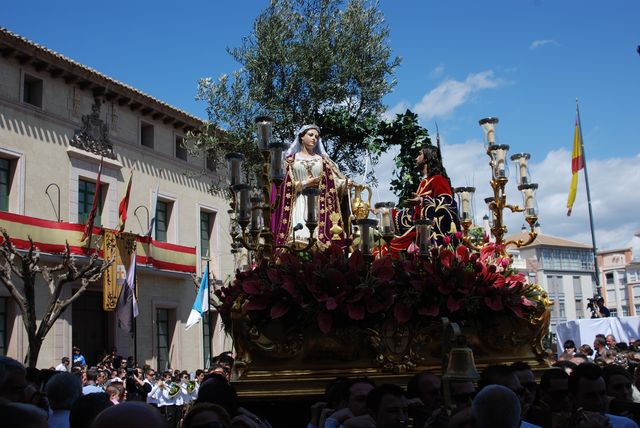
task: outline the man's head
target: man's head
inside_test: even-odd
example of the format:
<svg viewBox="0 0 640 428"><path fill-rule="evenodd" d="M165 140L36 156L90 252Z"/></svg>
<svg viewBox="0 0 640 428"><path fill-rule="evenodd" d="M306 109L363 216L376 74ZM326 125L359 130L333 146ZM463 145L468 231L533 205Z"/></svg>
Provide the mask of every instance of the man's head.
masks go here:
<svg viewBox="0 0 640 428"><path fill-rule="evenodd" d="M525 362L515 362L510 367L515 374L524 390L524 405L522 409L522 412L525 416L535 401L537 386L533 372L530 366Z"/></svg>
<svg viewBox="0 0 640 428"><path fill-rule="evenodd" d="M607 398L606 395L606 387L604 379L602 375L602 370L596 364L588 363L576 367L572 372L569 378L569 397L574 408L582 407L585 410L596 412L604 412Z"/></svg>
<svg viewBox="0 0 640 428"><path fill-rule="evenodd" d="M472 409L476 428L516 428L520 426L521 414L521 409L520 400L513 391L506 387L499 385L488 385L479 392L473 402Z"/></svg>
<svg viewBox="0 0 640 428"><path fill-rule="evenodd" d="M6 356L0 356L0 401L4 400L12 402L26 402L26 392L27 388L26 371L23 365L18 361Z"/></svg>
<svg viewBox="0 0 640 428"><path fill-rule="evenodd" d="M90 427L93 421L101 411L113 405L108 394L106 393L93 393L91 394L83 395L72 405L69 417L69 425L73 428Z"/></svg>
<svg viewBox="0 0 640 428"><path fill-rule="evenodd" d="M441 393L441 381L439 377L429 373L420 373L412 377L407 384L407 399L419 398L427 411L432 411L438 407L440 403Z"/></svg>
<svg viewBox="0 0 640 428"><path fill-rule="evenodd" d="M73 348L73 352L75 355L79 355L80 353L80 348L79 348L75 346Z"/></svg>
<svg viewBox="0 0 640 428"><path fill-rule="evenodd" d="M360 416L367 413L367 407L366 402L368 393L375 388L375 384L371 380L364 378L358 379L351 379L346 382L348 382L344 391L345 395L344 398L347 406L355 416Z"/></svg>
<svg viewBox="0 0 640 428"><path fill-rule="evenodd" d="M493 365L485 368L481 374L481 377L478 383L479 389L480 390L489 385L501 385L510 389L519 397L522 406L526 405L526 392L520 383L519 379L511 368L505 365Z"/></svg>
<svg viewBox="0 0 640 428"><path fill-rule="evenodd" d="M562 368L551 368L542 375L540 383L540 400L549 406L552 412L557 412L568 411L570 408L570 404L568 398L568 388L569 376Z"/></svg>
<svg viewBox="0 0 640 428"><path fill-rule="evenodd" d="M608 334L605 339L607 347L610 349L614 349L616 346L617 341L616 340L615 336L611 334Z"/></svg>
<svg viewBox="0 0 640 428"><path fill-rule="evenodd" d="M452 404L455 405L455 411L456 413L471 406L476 393L474 384L470 381L451 381L450 389Z"/></svg>
<svg viewBox="0 0 640 428"><path fill-rule="evenodd" d="M61 363L66 366L69 366L70 362L70 360L67 356L61 358Z"/></svg>
<svg viewBox="0 0 640 428"><path fill-rule="evenodd" d="M600 352L600 351L605 349L606 347L606 338L602 335L597 335L594 340L594 349L596 352Z"/></svg>
<svg viewBox="0 0 640 428"><path fill-rule="evenodd" d="M633 402L632 393L632 375L623 367L615 364L611 364L604 367L602 371L606 387L607 395L624 402Z"/></svg>
<svg viewBox="0 0 640 428"><path fill-rule="evenodd" d="M87 384L91 384L95 385L97 382L98 376L98 372L97 368L91 368L87 370L85 375Z"/></svg>
<svg viewBox="0 0 640 428"><path fill-rule="evenodd" d="M578 352L587 356L592 356L594 351L593 350L590 345L586 344L584 344L579 347Z"/></svg>
<svg viewBox="0 0 640 428"><path fill-rule="evenodd" d="M92 426L94 428L110 428L114 427L123 428L138 428L142 426L146 428L165 428L165 422L160 413L150 405L138 402L126 402L118 405L109 407L101 412L96 418Z"/></svg>
<svg viewBox="0 0 640 428"><path fill-rule="evenodd" d="M47 383L45 389L52 410L70 410L75 401L82 395L82 385L79 377L69 373L61 372L52 377Z"/></svg>
<svg viewBox="0 0 640 428"><path fill-rule="evenodd" d="M366 405L371 416L375 421L377 428L406 428L408 421L408 405L404 390L399 386L392 384L383 384L371 390L367 396L366 401Z"/></svg>

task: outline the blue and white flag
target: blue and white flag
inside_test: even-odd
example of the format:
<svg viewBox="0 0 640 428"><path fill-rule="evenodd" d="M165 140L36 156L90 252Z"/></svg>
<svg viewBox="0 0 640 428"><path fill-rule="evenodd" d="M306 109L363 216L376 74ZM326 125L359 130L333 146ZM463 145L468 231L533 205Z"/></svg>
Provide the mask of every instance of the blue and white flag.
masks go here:
<svg viewBox="0 0 640 428"><path fill-rule="evenodd" d="M209 264L207 263L196 297L186 324L186 330L199 322L202 318L202 314L209 310Z"/></svg>

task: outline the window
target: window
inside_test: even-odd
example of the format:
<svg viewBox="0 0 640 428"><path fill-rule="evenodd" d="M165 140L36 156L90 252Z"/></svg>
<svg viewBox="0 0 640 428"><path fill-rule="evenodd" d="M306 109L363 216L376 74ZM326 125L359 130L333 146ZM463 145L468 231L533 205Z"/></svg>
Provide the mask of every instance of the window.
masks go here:
<svg viewBox="0 0 640 428"><path fill-rule="evenodd" d="M640 304L636 304L635 307L636 316L639 315L640 315Z"/></svg>
<svg viewBox="0 0 640 428"><path fill-rule="evenodd" d="M210 247L213 219L213 214L205 211L200 211L200 246L201 258L210 258Z"/></svg>
<svg viewBox="0 0 640 428"><path fill-rule="evenodd" d="M547 281L549 293L552 297L552 298L556 299L564 296L564 292L562 284L562 276L557 276L547 275Z"/></svg>
<svg viewBox="0 0 640 428"><path fill-rule="evenodd" d="M623 317L624 316L629 316L629 307L627 305L623 305L622 308Z"/></svg>
<svg viewBox="0 0 640 428"><path fill-rule="evenodd" d="M188 155L186 147L184 145L184 138L180 136L176 136L175 139L175 154L176 158L186 161L187 161Z"/></svg>
<svg viewBox="0 0 640 428"><path fill-rule="evenodd" d="M155 240L163 242L167 242L167 239L169 227L169 223L173 204L170 202L158 200L157 203L156 213L155 230Z"/></svg>
<svg viewBox="0 0 640 428"><path fill-rule="evenodd" d="M164 371L171 367L170 356L169 354L171 341L170 320L170 309L158 308L156 310L157 334L157 370Z"/></svg>
<svg viewBox="0 0 640 428"><path fill-rule="evenodd" d="M11 162L6 159L0 158L0 211L9 211L9 196L11 185Z"/></svg>
<svg viewBox="0 0 640 428"><path fill-rule="evenodd" d="M560 318L564 318L566 317L565 304L564 302L559 302L558 305L559 312L559 316Z"/></svg>
<svg viewBox="0 0 640 428"><path fill-rule="evenodd" d="M610 309L610 317L616 317L618 316L617 309L613 308L615 309Z"/></svg>
<svg viewBox="0 0 640 428"><path fill-rule="evenodd" d="M23 102L37 107L42 108L43 92L43 83L42 79L26 74L24 74L23 85Z"/></svg>
<svg viewBox="0 0 640 428"><path fill-rule="evenodd" d="M78 222L82 224L86 223L90 212L92 208L96 190L96 183L82 179L79 180L78 199ZM102 197L103 191L101 191L100 198L98 200L98 206L94 223L94 225L101 225Z"/></svg>
<svg viewBox="0 0 640 428"><path fill-rule="evenodd" d="M576 312L576 318L583 318L585 317L584 312L584 304L582 300L576 300L575 304Z"/></svg>
<svg viewBox="0 0 640 428"><path fill-rule="evenodd" d="M7 297L0 297L0 356L6 356L7 350Z"/></svg>
<svg viewBox="0 0 640 428"><path fill-rule="evenodd" d="M207 170L212 171L216 171L216 164L215 160L213 156L207 154L206 157L206 166Z"/></svg>
<svg viewBox="0 0 640 428"><path fill-rule="evenodd" d="M146 147L153 148L154 146L154 129L153 125L141 121L140 136L141 145Z"/></svg>
<svg viewBox="0 0 640 428"><path fill-rule="evenodd" d="M580 278L579 276L573 276L573 283L574 297L579 300L583 296L581 283Z"/></svg>
<svg viewBox="0 0 640 428"><path fill-rule="evenodd" d="M592 254L588 249L582 250L578 249L556 248L543 248L540 252L540 260L543 268L551 270L585 271L594 271L594 262Z"/></svg>
<svg viewBox="0 0 640 428"><path fill-rule="evenodd" d="M614 274L613 272L607 272L606 274L605 272L606 283L607 285L611 285L615 283Z"/></svg>

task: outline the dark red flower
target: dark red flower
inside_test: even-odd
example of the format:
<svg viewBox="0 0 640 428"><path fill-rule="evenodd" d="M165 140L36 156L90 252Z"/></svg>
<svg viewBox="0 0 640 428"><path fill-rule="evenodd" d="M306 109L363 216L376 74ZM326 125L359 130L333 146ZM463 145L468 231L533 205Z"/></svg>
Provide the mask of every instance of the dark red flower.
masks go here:
<svg viewBox="0 0 640 428"><path fill-rule="evenodd" d="M418 312L420 315L427 316L435 317L439 315L439 310L438 306L434 304L429 304L431 305L423 306L419 307Z"/></svg>
<svg viewBox="0 0 640 428"><path fill-rule="evenodd" d="M263 284L261 281L257 280L247 280L243 281L242 286L244 292L250 295L256 295L261 293L262 292Z"/></svg>
<svg viewBox="0 0 640 428"><path fill-rule="evenodd" d="M485 304L491 309L495 311L502 311L504 308L501 296L499 295L491 295L493 296L488 296L484 298Z"/></svg>
<svg viewBox="0 0 640 428"><path fill-rule="evenodd" d="M283 299L278 302L273 306L272 307L270 313L272 319L276 319L281 317L286 314L289 310L290 306L289 302Z"/></svg>
<svg viewBox="0 0 640 428"><path fill-rule="evenodd" d="M412 311L410 306L406 304L400 302L395 304L393 313L396 320L399 324L404 324L410 319Z"/></svg>
<svg viewBox="0 0 640 428"><path fill-rule="evenodd" d="M363 320L364 318L365 313L365 309L363 305L359 304L348 304L347 307L347 311L349 318L350 318L354 320Z"/></svg>
<svg viewBox="0 0 640 428"><path fill-rule="evenodd" d="M440 252L439 257L441 262L443 266L447 267L445 268L450 268L452 264L455 257L452 251L448 249L444 249Z"/></svg>
<svg viewBox="0 0 640 428"><path fill-rule="evenodd" d="M372 263L371 269L373 276L377 278L380 282L387 282L394 278L394 271L392 259L391 257L383 257L376 260Z"/></svg>

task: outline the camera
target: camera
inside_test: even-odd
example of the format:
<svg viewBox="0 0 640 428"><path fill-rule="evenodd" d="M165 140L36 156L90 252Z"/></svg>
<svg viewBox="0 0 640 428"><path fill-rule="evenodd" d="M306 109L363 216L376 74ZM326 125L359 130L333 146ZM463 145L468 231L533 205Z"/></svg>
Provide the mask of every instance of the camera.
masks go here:
<svg viewBox="0 0 640 428"><path fill-rule="evenodd" d="M136 373L136 369L134 368L126 368L126 377L129 378L133 378Z"/></svg>

